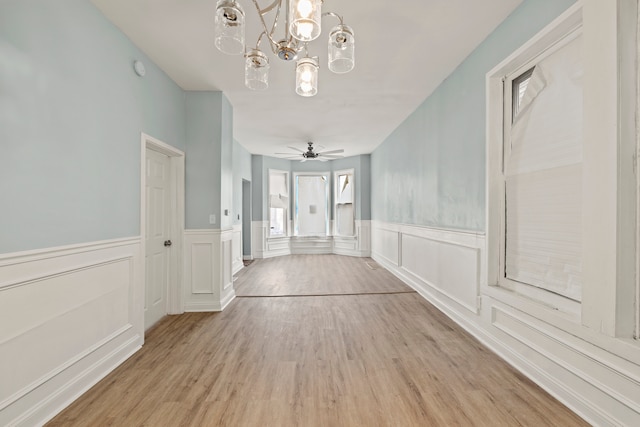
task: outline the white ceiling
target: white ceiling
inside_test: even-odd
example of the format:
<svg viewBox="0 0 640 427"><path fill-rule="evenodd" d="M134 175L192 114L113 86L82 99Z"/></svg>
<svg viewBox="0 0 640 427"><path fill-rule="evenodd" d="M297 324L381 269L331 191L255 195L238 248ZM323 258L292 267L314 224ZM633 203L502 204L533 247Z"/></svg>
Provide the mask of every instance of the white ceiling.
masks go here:
<svg viewBox="0 0 640 427"><path fill-rule="evenodd" d="M313 141L329 150L344 148L346 156L372 152L466 57L523 0L415 0L393 1L371 0L324 0L323 12L333 11L343 16L345 23L354 29L356 44L356 67L351 73L339 75L327 70L327 39L329 30L339 22L332 17L324 17L322 35L310 45L310 54L320 56L319 94L305 99L295 94L295 63L282 61L269 52L270 67L270 89L261 93L244 88L244 60L242 56L228 56L218 52L213 43L213 23L216 0L91 0L94 4L183 89L203 91L222 90L234 107L234 138L252 153L268 155L285 151L288 144L304 149L307 141ZM238 0L245 11L247 26L247 46L254 47L259 33L258 16L251 0ZM262 8L272 0L257 0Z"/></svg>

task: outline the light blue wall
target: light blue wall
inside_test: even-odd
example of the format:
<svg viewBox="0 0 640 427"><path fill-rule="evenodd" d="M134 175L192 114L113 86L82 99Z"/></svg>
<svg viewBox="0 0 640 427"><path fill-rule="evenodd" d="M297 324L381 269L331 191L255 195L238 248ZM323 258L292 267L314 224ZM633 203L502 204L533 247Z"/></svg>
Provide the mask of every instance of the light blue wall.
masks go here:
<svg viewBox="0 0 640 427"><path fill-rule="evenodd" d="M222 142L222 92L187 92L186 108L187 120L187 141L185 191L185 229L219 229L221 222L221 166L220 161ZM212 214L216 216L215 224L210 224L208 217Z"/></svg>
<svg viewBox="0 0 640 427"><path fill-rule="evenodd" d="M575 0L525 0L434 92L431 96L390 135L371 155L371 195L373 220L477 231L485 230L485 74L571 5Z"/></svg>
<svg viewBox="0 0 640 427"><path fill-rule="evenodd" d="M92 5L86 0L1 0L0 9L0 253L4 253L139 235L141 131L181 149L185 149L185 110L184 93ZM141 78L134 74L132 64L135 59L143 60L147 69L146 77Z"/></svg>
<svg viewBox="0 0 640 427"><path fill-rule="evenodd" d="M252 181L252 171L251 154L241 145L236 141L234 141L233 146L233 202L232 221L234 225L241 224L242 222L242 202L243 180ZM239 214L241 218L237 218Z"/></svg>
<svg viewBox="0 0 640 427"><path fill-rule="evenodd" d="M222 111L221 134L221 143L219 159L220 171L221 194L220 203L222 220L220 225L223 230L231 227L233 223L233 127L233 108L225 95L222 95Z"/></svg>
<svg viewBox="0 0 640 427"><path fill-rule="evenodd" d="M232 106L222 92L187 92L186 99L187 134L185 192L186 218L185 229L225 229L232 226L233 194L233 142L232 129L233 113ZM210 215L215 215L215 222L210 224Z"/></svg>
<svg viewBox="0 0 640 427"><path fill-rule="evenodd" d="M252 155L251 158L252 180L252 221L262 221L265 216L264 212L266 209L263 202L263 162L264 156L258 155Z"/></svg>

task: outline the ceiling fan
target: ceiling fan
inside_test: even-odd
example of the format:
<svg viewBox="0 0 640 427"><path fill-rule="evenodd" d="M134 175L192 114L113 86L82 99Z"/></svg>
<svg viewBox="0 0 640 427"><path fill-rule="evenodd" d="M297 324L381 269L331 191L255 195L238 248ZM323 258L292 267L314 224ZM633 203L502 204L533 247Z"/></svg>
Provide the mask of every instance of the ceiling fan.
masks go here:
<svg viewBox="0 0 640 427"><path fill-rule="evenodd" d="M300 149L296 147L290 146L286 147L288 148L297 152L298 153L275 153L276 155L289 156L284 159L295 160L299 160L302 162L309 160L314 160L325 161L343 158L344 149L340 149L328 151L318 152L314 151L313 142L308 142L308 146L306 151Z"/></svg>

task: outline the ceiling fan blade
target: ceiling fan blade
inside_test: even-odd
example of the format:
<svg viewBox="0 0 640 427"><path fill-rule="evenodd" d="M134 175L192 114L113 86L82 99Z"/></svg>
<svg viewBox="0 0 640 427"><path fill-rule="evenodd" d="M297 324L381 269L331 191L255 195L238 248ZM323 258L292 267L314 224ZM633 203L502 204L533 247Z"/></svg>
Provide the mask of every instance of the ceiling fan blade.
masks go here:
<svg viewBox="0 0 640 427"><path fill-rule="evenodd" d="M321 158L319 157L315 159L318 160L322 162L326 162L330 159L325 158Z"/></svg>
<svg viewBox="0 0 640 427"><path fill-rule="evenodd" d="M298 148L291 146L287 146L287 148L288 148L301 153L304 153L304 151Z"/></svg>
<svg viewBox="0 0 640 427"><path fill-rule="evenodd" d="M273 154L277 155L299 155L296 153L288 153L287 153L278 152Z"/></svg>
<svg viewBox="0 0 640 427"><path fill-rule="evenodd" d="M344 149L337 149L339 150L334 150L317 153L320 154L324 155L329 154L337 154L344 153Z"/></svg>
<svg viewBox="0 0 640 427"><path fill-rule="evenodd" d="M307 160L307 158L303 158L303 159L299 161L301 162L306 162Z"/></svg>
<svg viewBox="0 0 640 427"><path fill-rule="evenodd" d="M323 155L320 157L327 159L337 159L344 158L344 156L338 155Z"/></svg>

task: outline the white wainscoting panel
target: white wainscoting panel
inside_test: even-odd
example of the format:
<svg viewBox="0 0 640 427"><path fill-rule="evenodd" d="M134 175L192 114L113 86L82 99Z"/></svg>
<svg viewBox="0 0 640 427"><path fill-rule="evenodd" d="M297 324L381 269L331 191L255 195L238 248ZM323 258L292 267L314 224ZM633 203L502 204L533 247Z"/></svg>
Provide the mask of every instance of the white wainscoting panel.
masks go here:
<svg viewBox="0 0 640 427"><path fill-rule="evenodd" d="M479 289L479 249L404 233L401 239L401 267L417 280L422 281L473 312L477 312Z"/></svg>
<svg viewBox="0 0 640 427"><path fill-rule="evenodd" d="M330 237L292 237L290 240L290 250L292 254L331 254L333 251L332 247L333 243L333 239Z"/></svg>
<svg viewBox="0 0 640 427"><path fill-rule="evenodd" d="M100 242L12 254L0 255L0 425L28 426L41 424L53 416L139 349L144 339L144 296L139 238Z"/></svg>
<svg viewBox="0 0 640 427"><path fill-rule="evenodd" d="M232 251L233 265L232 272L234 275L240 271L244 267L243 258L243 235L242 224L233 226L232 247Z"/></svg>
<svg viewBox="0 0 640 427"><path fill-rule="evenodd" d="M208 294L213 295L215 291L213 287L214 267L213 263L214 255L214 242L194 242L186 249L190 252L187 257L190 265L186 272L191 273L188 279L191 286L191 294ZM203 266L208 266L211 268L203 268Z"/></svg>
<svg viewBox="0 0 640 427"><path fill-rule="evenodd" d="M252 258L268 258L293 254L335 254L359 257L369 257L371 253L371 221L356 220L356 235L352 237L333 236L321 237L297 237L293 236L279 237L269 237L268 221L252 221Z"/></svg>
<svg viewBox="0 0 640 427"><path fill-rule="evenodd" d="M640 342L632 339L613 338L578 325L557 313L542 307L533 307L532 301L522 304L522 298L507 291L487 286L487 267L482 268L486 255L485 236L479 233L470 233L372 221L373 258L407 284L415 289L425 298L515 367L592 424L599 426L640 426ZM474 297L479 294L478 304L474 305Z"/></svg>
<svg viewBox="0 0 640 427"><path fill-rule="evenodd" d="M351 237L333 236L333 248L331 253L342 255L358 257L367 257L371 256L371 232L370 221L366 220L355 220L355 236Z"/></svg>
<svg viewBox="0 0 640 427"><path fill-rule="evenodd" d="M266 249L263 253L263 258L269 258L279 256L283 256L288 255L292 253L291 246L291 237L267 237L266 242Z"/></svg>
<svg viewBox="0 0 640 427"><path fill-rule="evenodd" d="M371 250L373 258L384 260L385 264L398 267L400 264L400 231L383 228L374 223L371 234L372 247Z"/></svg>
<svg viewBox="0 0 640 427"><path fill-rule="evenodd" d="M356 232L358 244L356 249L359 256L364 257L371 257L371 220L356 220L355 224L356 226Z"/></svg>
<svg viewBox="0 0 640 427"><path fill-rule="evenodd" d="M233 286L233 229L227 230L185 230L184 239L185 257L184 255L185 301L185 311L189 312L200 311L222 311L235 297L235 292Z"/></svg>
<svg viewBox="0 0 640 427"><path fill-rule="evenodd" d="M233 248L233 233L231 239L223 240L221 242L221 252L222 270L222 282L223 290L227 289L233 285L233 258L232 254Z"/></svg>
<svg viewBox="0 0 640 427"><path fill-rule="evenodd" d="M252 256L255 260L255 258L265 258L266 246L267 238L268 234L268 221L252 221L251 224L252 229L251 232L251 244Z"/></svg>
<svg viewBox="0 0 640 427"><path fill-rule="evenodd" d="M463 307L473 313L477 313L479 309L480 269L480 256L485 237L476 233L467 233L413 226L373 222L372 233L373 249L373 257L413 287L425 297L430 294L442 298L451 304Z"/></svg>

